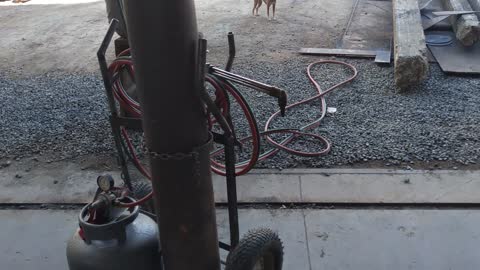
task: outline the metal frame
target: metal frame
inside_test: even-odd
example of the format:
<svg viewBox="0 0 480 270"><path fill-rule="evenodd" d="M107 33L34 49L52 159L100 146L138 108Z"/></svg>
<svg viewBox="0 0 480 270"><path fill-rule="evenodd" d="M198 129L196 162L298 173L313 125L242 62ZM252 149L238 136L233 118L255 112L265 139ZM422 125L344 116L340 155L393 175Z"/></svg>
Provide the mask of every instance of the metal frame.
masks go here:
<svg viewBox="0 0 480 270"><path fill-rule="evenodd" d="M100 48L97 53L97 55L109 105L110 114L109 119L118 155L118 161L122 171L122 178L129 189L131 189L131 179L127 165L127 156L122 146L120 128L124 127L128 129L142 130L142 120L138 118L125 117L120 115L116 106L116 102L113 95L112 84L112 78L108 71L108 66L105 55L107 49L111 42L113 35L118 24L118 20L112 20ZM234 137L230 129L228 124L219 111L215 115L219 122L223 122L222 128L224 129L225 134L214 134L213 139L216 143L224 144L227 159L226 163L227 177L226 175L230 234L230 244L219 242L219 247L228 251L232 250L239 242L239 234L238 213L235 168ZM199 68L204 69L200 73L200 82L203 86L203 80L205 72L206 50L206 39L199 38L199 56L200 54ZM229 38L230 52L227 69L230 70L235 55L234 38L232 33L229 33ZM217 108L207 95L202 95L202 99L206 102L210 110L216 112ZM206 93L204 89L202 93Z"/></svg>
<svg viewBox="0 0 480 270"><path fill-rule="evenodd" d="M122 148L120 128L122 126L129 128L134 128L136 129L141 128L141 119L138 119L123 117L118 112L112 89L112 79L109 74L105 54L115 32L115 30L119 22L115 19L112 19L110 25L98 51L97 52L97 56L101 72L108 101L110 113L109 119L118 155L118 161L122 171L122 177L126 185L130 190L132 189L131 178L128 169L126 155Z"/></svg>
<svg viewBox="0 0 480 270"><path fill-rule="evenodd" d="M235 146L237 142L231 121L225 118L206 91L204 82L206 73L213 75L219 80L228 85L231 81L277 98L279 107L282 115L284 115L287 102L287 96L285 92L277 87L262 83L230 72L233 65L236 52L235 45L234 34L230 31L227 36L228 38L229 54L226 65L225 70L212 66L206 63L207 46L207 40L200 34L199 36L197 50L197 74L195 79L201 100L205 103L208 109L216 119L223 131L223 134L213 133L213 142L224 145L225 153L226 182L227 188L227 203L229 216L230 238L230 244L220 242L219 247L228 251L232 250L239 242L239 231L235 163ZM126 185L131 189L131 180L127 165L127 154L123 148L120 128L124 127L128 129L143 130L142 125L142 119L121 116L118 112L113 94L112 85L112 79L108 71L108 67L105 56L105 52L111 41L114 32L118 24L117 20L113 19L97 54L109 104L110 114L110 122L119 158L119 162L122 169L122 175Z"/></svg>

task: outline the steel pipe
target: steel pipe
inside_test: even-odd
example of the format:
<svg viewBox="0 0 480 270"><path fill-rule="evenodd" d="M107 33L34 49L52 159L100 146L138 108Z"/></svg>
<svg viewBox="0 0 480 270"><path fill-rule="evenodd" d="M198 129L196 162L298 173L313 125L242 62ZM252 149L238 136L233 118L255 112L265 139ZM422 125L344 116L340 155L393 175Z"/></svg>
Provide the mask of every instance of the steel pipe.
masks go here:
<svg viewBox="0 0 480 270"><path fill-rule="evenodd" d="M207 130L205 109L199 95L198 40L197 25L193 0L150 1L146 0L124 0L129 43L132 49L132 54L136 77L136 82L141 106L146 143L149 151L154 193L155 209L157 214L164 265L166 270L211 270L220 269L217 232L209 154L211 139Z"/></svg>

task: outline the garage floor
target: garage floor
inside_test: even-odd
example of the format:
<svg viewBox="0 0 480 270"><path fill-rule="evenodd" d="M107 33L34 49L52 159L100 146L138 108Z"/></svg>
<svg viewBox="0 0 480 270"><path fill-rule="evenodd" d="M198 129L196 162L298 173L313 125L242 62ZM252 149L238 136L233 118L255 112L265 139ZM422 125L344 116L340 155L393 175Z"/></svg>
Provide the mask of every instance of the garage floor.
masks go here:
<svg viewBox="0 0 480 270"><path fill-rule="evenodd" d="M271 210L243 209L240 213L240 226L242 234L251 228L268 227L278 231L284 244L284 269L313 270L388 270L460 269L479 269L480 259L478 252L480 212L476 210L326 210L302 209L297 210L281 209ZM77 210L0 210L0 260L4 269L21 270L58 270L67 269L65 252L66 242L76 228ZM217 216L220 238L226 242L228 236L226 210L218 209Z"/></svg>

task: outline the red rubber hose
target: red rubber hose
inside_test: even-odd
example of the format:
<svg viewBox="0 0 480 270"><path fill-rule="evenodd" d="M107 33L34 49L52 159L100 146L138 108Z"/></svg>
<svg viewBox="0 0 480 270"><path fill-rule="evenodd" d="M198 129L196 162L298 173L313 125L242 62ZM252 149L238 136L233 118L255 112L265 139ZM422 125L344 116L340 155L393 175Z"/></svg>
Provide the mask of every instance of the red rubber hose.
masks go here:
<svg viewBox="0 0 480 270"><path fill-rule="evenodd" d="M352 65L344 62L333 60L321 60L308 65L307 70L307 74L308 78L315 88L317 93L317 94L311 97L287 106L286 110L320 99L321 101L321 116L314 121L302 127L297 131L279 132L282 133L291 133L291 136L279 143L275 141L267 133L266 135L267 141L277 148L270 153L264 156L261 160L265 159L275 154L280 150L283 150L289 153L296 155L308 157L314 157L326 154L331 150L331 143L323 136L303 132L306 131L311 130L319 126L326 113L327 106L326 105L325 95L334 90L352 81L357 76L358 72L356 68ZM352 71L352 76L343 81L340 82L324 91L311 74L311 68L321 64L333 64L345 66ZM285 146L299 136L308 136L316 138L327 146L323 150L316 152L306 152L293 149ZM268 119L265 125L264 132L269 132L269 128L272 122L281 112L277 111ZM278 133L277 131L272 133Z"/></svg>
<svg viewBox="0 0 480 270"><path fill-rule="evenodd" d="M285 129L270 129L270 126L281 112L277 111L269 117L265 125L263 132L259 133L255 119L247 103L243 97L233 86L219 78L208 74L205 79L215 90L216 97L222 113L226 116L229 112L229 106L223 93L227 93L232 96L235 101L240 107L248 123L250 132L252 135L239 139L240 142L252 141L252 153L248 159L235 164L236 171L236 175L243 175L252 169L258 160L264 160L274 155L281 150L289 153L295 155L307 157L315 157L327 154L331 149L331 144L328 139L320 135L307 132L319 126L326 113L326 107L325 95L352 81L356 77L358 73L355 67L347 63L333 60L321 60L308 65L307 70L307 74L308 78L315 88L316 94L311 97L287 106L286 111L319 99L321 100L320 115L316 120L302 127ZM121 52L118 59L113 61L109 68L110 73L114 79L113 86L113 93L120 106L135 117L141 117L141 113L140 104L128 95L119 79L121 70L126 70L133 79L134 75L133 63L129 57L130 49ZM325 90L324 91L311 74L311 69L315 66L323 64L332 64L344 66L352 71L352 76ZM321 151L309 152L297 150L287 146L293 141L300 136L312 137L325 147ZM128 150L131 154L134 163L141 173L146 177L151 180L151 176L147 169L140 162L126 129L122 128L121 132L126 141ZM213 159L224 152L223 147L212 152L211 167L213 172L222 175L226 175L225 169L225 165ZM275 148L260 154L260 141L259 134L266 136L267 141ZM143 198L135 202L129 203L120 203L119 205L123 207L132 207L143 203L152 197L152 192ZM279 142L275 141L270 135L274 134L290 134L287 138ZM216 120L208 116L209 129L211 129Z"/></svg>
<svg viewBox="0 0 480 270"><path fill-rule="evenodd" d="M253 168L257 161L259 156L260 146L260 137L258 136L257 125L253 115L246 102L240 94L227 84L222 84L221 86L213 79L209 76L206 76L205 81L213 86L216 92L223 92L218 88L222 87L231 95L240 106L244 114L247 119L250 131L253 135L248 138L252 140L253 149L249 159L244 165L236 166L236 175L241 175L245 174ZM212 171L220 175L224 176L226 175L225 166L219 162L212 158L219 155L223 152L223 147L222 149L212 152L211 167Z"/></svg>
<svg viewBox="0 0 480 270"><path fill-rule="evenodd" d="M321 60L308 65L307 70L307 75L310 81L316 89L316 95L290 105L286 107L286 110L320 99L321 101L321 116L314 121L300 128L288 129L270 129L270 126L274 119L278 117L280 111L275 112L274 114L270 116L265 125L264 130L261 134L265 136L268 142L276 148L259 155L256 161L269 158L282 150L294 155L309 157L316 157L327 154L331 149L331 144L328 139L320 135L306 132L319 126L326 113L326 107L325 95L334 90L352 81L357 76L358 72L354 66L344 62L332 60ZM322 64L333 64L345 66L352 71L352 76L341 82L323 91L321 87L316 81L311 74L312 67ZM312 137L321 143L325 147L321 150L316 152L308 152L296 150L287 146L287 145L300 136ZM250 161L240 162L236 164L237 172L237 176L248 172L253 166L250 166ZM277 142L270 137L273 134L291 134L288 137L280 142ZM243 142L252 139L252 135L248 137L242 138L238 141ZM213 156L223 153L223 148L212 153ZM247 115L245 115L249 123L256 121ZM236 100L242 107L247 105L236 99ZM239 172L238 169L244 169ZM219 173L215 169L214 172ZM223 175L223 171L219 172Z"/></svg>

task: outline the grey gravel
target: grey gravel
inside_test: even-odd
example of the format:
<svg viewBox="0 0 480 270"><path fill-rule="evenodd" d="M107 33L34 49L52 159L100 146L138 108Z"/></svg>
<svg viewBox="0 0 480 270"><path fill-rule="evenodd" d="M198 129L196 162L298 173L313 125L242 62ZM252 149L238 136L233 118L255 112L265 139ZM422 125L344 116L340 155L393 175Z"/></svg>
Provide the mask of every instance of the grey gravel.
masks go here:
<svg viewBox="0 0 480 270"><path fill-rule="evenodd" d="M8 161L3 162L0 164L0 168L5 168L10 166L11 165L11 161L7 160Z"/></svg>
<svg viewBox="0 0 480 270"><path fill-rule="evenodd" d="M480 105L480 81L477 77L445 75L436 65L432 65L429 79L421 85L405 94L396 93L393 83L393 73L391 67L381 67L370 61L361 60L343 59L357 67L359 74L353 82L326 96L328 106L337 108L336 114L327 114L322 124L314 133L326 136L333 144L332 151L326 156L315 158L306 158L293 156L286 153L280 153L272 160L260 163L259 167L275 167L279 168L298 167L323 167L354 164L374 161L394 165L436 162L449 162L467 165L477 163L480 158ZM267 63L251 66L246 63L237 63L235 72L280 86L288 90L290 102L295 102L314 94L314 90L308 81L305 72L306 66L319 58L307 57L301 57L282 63ZM279 119L274 127L298 127L314 119L318 115L319 102L290 111L285 119ZM330 65L312 71L324 89L332 85L348 75L345 69ZM253 109L258 116L259 126L263 127L266 117L273 112L275 106L265 106L272 98L266 97L260 100L246 92L249 100L261 105ZM292 146L301 150L311 150L318 149L315 144L300 141Z"/></svg>
<svg viewBox="0 0 480 270"><path fill-rule="evenodd" d="M338 108L336 113L327 115L320 127L313 132L327 137L334 145L330 154L317 158L303 158L280 152L274 158L259 163L258 167L280 168L303 167L328 167L370 162L379 162L386 166L395 166L425 162L450 162L469 165L480 161L480 105L480 80L474 77L463 76L459 77L444 75L436 65L432 66L429 79L420 86L404 94L395 93L392 67L380 67L370 61L345 59L357 67L359 74L355 81L327 96L327 106ZM0 124L2 128L0 135L0 156L5 158L30 157L53 161L73 158L83 155L99 155L113 152L113 143L107 118L107 108L102 81L97 74L83 75L48 74L41 76L22 78L11 78L0 74L0 89L2 100ZM300 57L283 62L261 62L238 58L233 71L281 87L288 91L290 103L314 95L314 90L304 73L307 64L318 59L313 57ZM312 103L287 112L287 117L275 121L273 127L298 127L314 119L319 113L319 102ZM262 129L267 118L276 110L276 101L272 98L246 89L240 88L249 102ZM348 73L345 69L333 66L313 70L322 85L332 85L336 80L347 77ZM304 151L319 150L320 146L308 139L295 141L291 146ZM241 135L246 135L246 121L238 118L236 131ZM234 106L234 115L238 115L238 108Z"/></svg>
<svg viewBox="0 0 480 270"><path fill-rule="evenodd" d="M34 160L53 161L77 157L81 155L102 153L112 151L112 140L110 136L110 129L107 119L107 109L106 100L101 79L96 75L85 75L45 74L47 75L24 78L9 78L4 75L0 75L0 89L2 102L0 124L2 131L0 135L0 157L6 157L32 156Z"/></svg>

